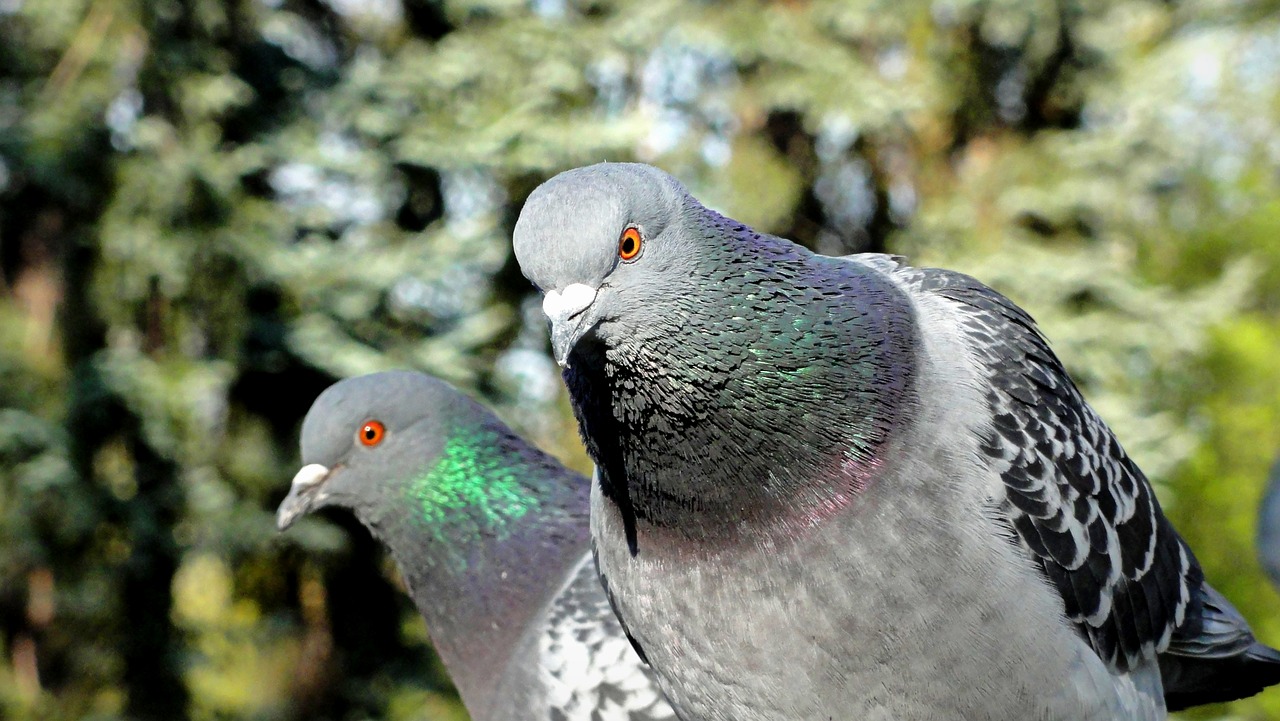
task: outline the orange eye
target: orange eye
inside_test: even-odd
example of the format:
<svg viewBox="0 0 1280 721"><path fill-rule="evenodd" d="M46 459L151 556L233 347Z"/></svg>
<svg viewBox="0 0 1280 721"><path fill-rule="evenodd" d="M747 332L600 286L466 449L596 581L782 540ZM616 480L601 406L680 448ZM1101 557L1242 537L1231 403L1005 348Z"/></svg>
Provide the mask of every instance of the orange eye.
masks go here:
<svg viewBox="0 0 1280 721"><path fill-rule="evenodd" d="M619 257L626 262L637 257L641 249L642 240L641 235L638 229L634 227L627 227L621 235L619 242Z"/></svg>
<svg viewBox="0 0 1280 721"><path fill-rule="evenodd" d="M385 435L385 428L384 424L376 420L369 420L364 423L358 433L358 438L361 444L367 447L372 447L378 445L383 439Z"/></svg>

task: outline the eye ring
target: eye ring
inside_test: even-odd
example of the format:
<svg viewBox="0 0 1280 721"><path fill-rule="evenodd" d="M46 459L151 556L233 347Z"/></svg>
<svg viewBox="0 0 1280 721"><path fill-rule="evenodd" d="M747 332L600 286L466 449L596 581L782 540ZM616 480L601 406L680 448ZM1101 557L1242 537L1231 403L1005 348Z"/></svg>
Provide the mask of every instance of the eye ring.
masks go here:
<svg viewBox="0 0 1280 721"><path fill-rule="evenodd" d="M629 226L624 230L619 239L618 252L620 258L624 261L631 261L637 258L641 251L643 239L639 229L634 226Z"/></svg>
<svg viewBox="0 0 1280 721"><path fill-rule="evenodd" d="M381 443L385 436L385 427L383 423L377 420L371 419L362 424L361 428L357 432L357 438L361 444L367 447L373 447Z"/></svg>

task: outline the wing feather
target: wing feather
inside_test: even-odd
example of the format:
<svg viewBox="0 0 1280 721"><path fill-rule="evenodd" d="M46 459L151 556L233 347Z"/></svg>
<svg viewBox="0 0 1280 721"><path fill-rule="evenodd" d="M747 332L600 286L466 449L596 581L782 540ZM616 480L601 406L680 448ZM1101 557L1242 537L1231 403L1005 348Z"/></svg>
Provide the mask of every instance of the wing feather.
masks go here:
<svg viewBox="0 0 1280 721"><path fill-rule="evenodd" d="M588 556L569 584L553 603L546 631L541 640L541 650L553 720L567 721L656 721L676 719L676 714L660 691L652 672L637 654L615 615L597 574L594 561Z"/></svg>
<svg viewBox="0 0 1280 721"><path fill-rule="evenodd" d="M1083 398L1029 315L1003 296L970 277L950 271L901 267L895 272L914 292L935 294L949 301L987 385L986 397L993 420L979 447L1003 480L1001 497L992 500L1020 542L1061 596L1065 613L1103 660L1118 671L1127 671L1163 652L1193 607L1202 578L1193 556L1161 512L1150 483L1121 447L1114 435Z"/></svg>

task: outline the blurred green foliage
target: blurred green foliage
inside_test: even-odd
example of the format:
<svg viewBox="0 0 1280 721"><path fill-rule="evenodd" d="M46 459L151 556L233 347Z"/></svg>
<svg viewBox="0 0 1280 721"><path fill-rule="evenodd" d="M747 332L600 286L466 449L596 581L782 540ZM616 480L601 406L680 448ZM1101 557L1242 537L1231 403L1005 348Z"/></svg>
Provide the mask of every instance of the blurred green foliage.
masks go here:
<svg viewBox="0 0 1280 721"><path fill-rule="evenodd" d="M976 274L1033 311L1090 398L1157 484L1166 508L1199 555L1212 582L1236 602L1266 641L1280 644L1280 598L1259 573L1252 544L1257 498L1280 434L1280 5L1274 0L971 0L678 2L674 0L0 0L0 717L8 719L464 719L388 561L350 518L332 515L277 536L271 515L297 463L296 427L313 397L335 378L391 367L424 368L484 398L522 431L579 468L585 468L536 305L511 256L508 234L525 195L564 167L607 159L641 159L665 166L721 211L829 253L888 250ZM1280 719L1280 690L1185 716L1191 718Z"/></svg>

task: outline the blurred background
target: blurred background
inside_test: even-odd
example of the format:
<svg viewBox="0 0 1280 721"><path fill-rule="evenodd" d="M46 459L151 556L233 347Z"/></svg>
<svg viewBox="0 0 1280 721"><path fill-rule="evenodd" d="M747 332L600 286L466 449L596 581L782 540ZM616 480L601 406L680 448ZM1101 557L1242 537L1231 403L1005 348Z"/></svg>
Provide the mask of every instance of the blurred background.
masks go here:
<svg viewBox="0 0 1280 721"><path fill-rule="evenodd" d="M587 0L0 0L0 717L10 720L465 719L389 561L349 516L324 516L277 535L272 514L297 466L298 423L317 393L336 378L399 366L442 376L491 405L515 427L579 469L586 469L535 298L510 253L510 231L526 194L560 169L602 160L642 159L669 169L713 208L826 253L885 250L975 274L1033 312L1087 395L1156 484L1164 505L1218 587L1244 611L1263 640L1280 645L1280 598L1259 569L1253 538L1267 468L1280 446L1280 3L1275 0L896 0L892 2ZM1253 699L1184 715L1196 719L1280 719L1280 689Z"/></svg>

